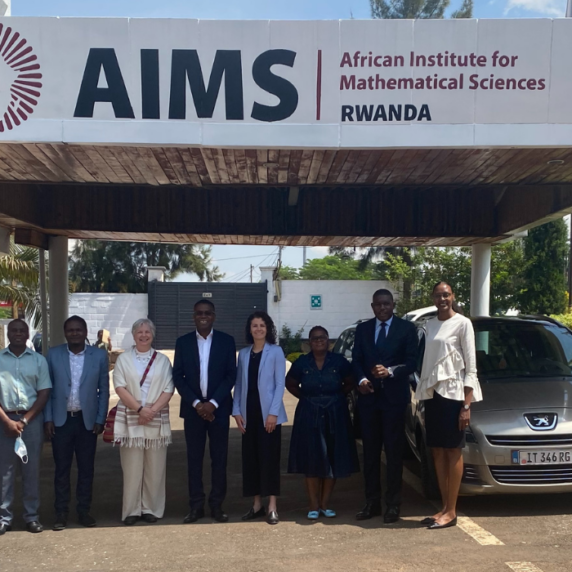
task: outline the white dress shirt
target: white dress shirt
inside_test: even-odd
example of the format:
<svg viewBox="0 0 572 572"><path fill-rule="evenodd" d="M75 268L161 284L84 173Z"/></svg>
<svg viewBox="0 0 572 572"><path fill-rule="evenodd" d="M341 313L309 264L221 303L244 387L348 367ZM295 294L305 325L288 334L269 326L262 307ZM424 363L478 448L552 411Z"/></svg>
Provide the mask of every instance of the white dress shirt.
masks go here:
<svg viewBox="0 0 572 572"><path fill-rule="evenodd" d="M196 334L200 363L200 386L202 397L206 400L208 393L208 370L211 347L212 347L213 332L211 331L209 335L205 338L197 331ZM213 398L209 401L218 409L218 404ZM201 402L198 399L193 402L193 407L195 407Z"/></svg>
<svg viewBox="0 0 572 572"><path fill-rule="evenodd" d="M427 321L425 326L426 334L426 342L421 374L421 378L416 391L416 399L423 400L431 399L435 392L445 398L463 402L465 398L464 387L473 388L472 402L483 400L482 392L477 374L475 338L473 327L469 319L457 313L449 319L442 321L435 317Z"/></svg>
<svg viewBox="0 0 572 572"><path fill-rule="evenodd" d="M68 347L71 381L71 385L70 394L68 400L67 411L72 412L76 412L81 410L80 395L79 396L80 383L83 371L85 358L85 346L83 350L77 354L71 352Z"/></svg>
<svg viewBox="0 0 572 572"><path fill-rule="evenodd" d="M152 348L146 352L140 352L135 348L133 355L133 360L137 371L141 379L155 350ZM143 384L140 388L141 396L141 405L146 406L148 392L150 387L155 367L155 361L151 367Z"/></svg>
<svg viewBox="0 0 572 572"><path fill-rule="evenodd" d="M376 318L376 322L374 342L376 345L382 326L382 322ZM389 331L393 319L393 315L384 323L386 324L385 329L385 335L387 339ZM360 381L359 385L369 380L366 378L364 378ZM388 377L393 377L392 371Z"/></svg>

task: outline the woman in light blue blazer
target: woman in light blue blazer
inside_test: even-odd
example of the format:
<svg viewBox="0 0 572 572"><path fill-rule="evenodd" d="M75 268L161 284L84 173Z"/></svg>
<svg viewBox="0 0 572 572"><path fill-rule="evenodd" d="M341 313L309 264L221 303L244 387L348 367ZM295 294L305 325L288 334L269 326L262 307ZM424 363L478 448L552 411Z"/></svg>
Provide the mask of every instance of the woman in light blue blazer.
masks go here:
<svg viewBox="0 0 572 572"><path fill-rule="evenodd" d="M276 327L267 312L257 311L248 317L246 327L246 340L250 345L239 352L236 384L234 389L233 414L242 437L243 495L247 497L254 497L253 506L241 519L246 521L265 516L268 524L275 524L279 521L276 500L280 493L281 426L287 419L283 399L285 387L285 358L282 349L276 345ZM262 503L262 497L269 496L268 513Z"/></svg>

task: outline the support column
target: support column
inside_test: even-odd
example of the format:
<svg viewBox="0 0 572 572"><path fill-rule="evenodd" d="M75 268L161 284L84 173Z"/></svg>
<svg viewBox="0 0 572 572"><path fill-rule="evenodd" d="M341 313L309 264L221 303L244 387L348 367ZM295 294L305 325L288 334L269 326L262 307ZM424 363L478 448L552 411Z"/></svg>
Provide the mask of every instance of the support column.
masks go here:
<svg viewBox="0 0 572 572"><path fill-rule="evenodd" d="M471 316L490 316L490 280L491 258L491 244L474 244L472 248L471 294Z"/></svg>
<svg viewBox="0 0 572 572"><path fill-rule="evenodd" d="M49 239L49 332L50 336L49 347L53 347L66 342L63 330L63 325L68 316L69 293L68 272L68 237L58 236Z"/></svg>

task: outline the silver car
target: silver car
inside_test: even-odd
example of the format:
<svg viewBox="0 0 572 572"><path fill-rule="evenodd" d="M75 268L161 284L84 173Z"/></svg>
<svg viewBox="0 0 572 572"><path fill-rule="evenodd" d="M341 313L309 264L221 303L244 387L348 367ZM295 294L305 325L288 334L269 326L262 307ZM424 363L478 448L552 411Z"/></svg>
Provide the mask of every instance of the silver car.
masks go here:
<svg viewBox="0 0 572 572"><path fill-rule="evenodd" d="M572 332L558 322L545 317L520 316L516 318L476 318L472 320L476 336L478 376L482 387L484 400L472 405L470 427L467 431L467 445L463 453L465 466L461 494L502 494L571 492L572 486ZM407 437L413 451L420 461L424 489L427 496L437 498L439 494L431 458L425 445L424 405L413 398L407 417ZM424 329L418 329L420 342L419 365L422 361L424 346Z"/></svg>
<svg viewBox="0 0 572 572"><path fill-rule="evenodd" d="M572 485L572 332L558 322L545 317L521 316L506 318L473 318L477 349L477 364L484 400L471 406L471 425L467 432L467 444L463 452L465 467L460 494L494 494L571 492ZM407 411L406 426L408 445L421 464L421 474L425 493L428 498L440 498L431 456L425 444L424 405L414 399L414 388L420 372L424 349L424 330L422 321L418 328L419 342L418 371L412 379L412 401ZM333 350L350 357L355 333L355 324L342 332Z"/></svg>

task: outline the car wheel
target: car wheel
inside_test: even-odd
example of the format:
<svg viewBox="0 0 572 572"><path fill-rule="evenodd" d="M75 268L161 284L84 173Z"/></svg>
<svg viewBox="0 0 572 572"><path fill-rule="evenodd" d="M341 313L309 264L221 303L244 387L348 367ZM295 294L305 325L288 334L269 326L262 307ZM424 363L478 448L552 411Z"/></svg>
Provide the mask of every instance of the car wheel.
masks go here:
<svg viewBox="0 0 572 572"><path fill-rule="evenodd" d="M439 499L441 495L439 489L433 462L430 452L426 446L423 437L419 434L419 449L421 468L421 475L422 485L425 497L430 500Z"/></svg>

